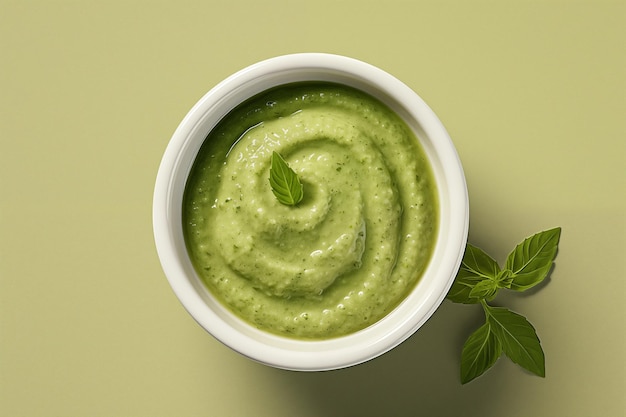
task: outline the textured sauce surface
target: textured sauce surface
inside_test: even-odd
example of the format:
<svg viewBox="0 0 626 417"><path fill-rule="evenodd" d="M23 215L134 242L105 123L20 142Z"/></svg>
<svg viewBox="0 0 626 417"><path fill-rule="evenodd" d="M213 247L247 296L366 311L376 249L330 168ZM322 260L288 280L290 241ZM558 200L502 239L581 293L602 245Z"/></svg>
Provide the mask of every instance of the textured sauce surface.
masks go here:
<svg viewBox="0 0 626 417"><path fill-rule="evenodd" d="M330 338L352 333L375 323L395 308L415 285L428 263L437 234L438 208L436 188L429 163L413 133L397 115L381 102L362 92L343 86L324 83L302 83L282 86L260 94L233 110L209 134L194 163L186 187L183 205L183 228L192 263L211 293L234 313L257 328L281 335L306 339ZM280 153L299 177L304 187L304 199L296 206L282 205L273 194L268 180L272 151Z"/></svg>

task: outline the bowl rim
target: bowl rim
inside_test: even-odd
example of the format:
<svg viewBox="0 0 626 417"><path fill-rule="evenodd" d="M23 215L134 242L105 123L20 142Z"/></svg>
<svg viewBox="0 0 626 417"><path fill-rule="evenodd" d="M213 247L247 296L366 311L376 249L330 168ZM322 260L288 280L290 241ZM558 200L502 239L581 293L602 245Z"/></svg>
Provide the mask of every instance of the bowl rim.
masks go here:
<svg viewBox="0 0 626 417"><path fill-rule="evenodd" d="M173 134L167 146L158 169L153 196L153 229L155 244L162 268L172 289L185 309L208 332L219 341L248 358L273 367L301 371L319 371L344 368L368 361L394 348L413 334L430 318L443 301L454 280L463 256L469 228L469 205L466 181L460 159L446 129L430 107L408 86L382 69L350 57L324 53L298 53L269 58L239 70L210 89L188 112ZM427 270L411 293L387 316L365 329L349 335L325 340L308 340L290 339L258 330L236 317L216 301L200 281L191 265L182 237L182 222L180 218L182 195L187 176L200 146L213 126L235 106L245 99L277 85L309 80L338 82L360 89L378 98L399 114L413 128L433 167L439 193L440 215L437 243Z"/></svg>

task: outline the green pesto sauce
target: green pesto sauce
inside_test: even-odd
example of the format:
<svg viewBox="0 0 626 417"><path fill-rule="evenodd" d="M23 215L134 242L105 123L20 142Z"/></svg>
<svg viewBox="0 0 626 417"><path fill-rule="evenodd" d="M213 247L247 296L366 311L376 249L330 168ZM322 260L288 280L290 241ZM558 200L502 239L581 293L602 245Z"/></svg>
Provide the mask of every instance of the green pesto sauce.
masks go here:
<svg viewBox="0 0 626 417"><path fill-rule="evenodd" d="M437 234L438 208L436 187L429 163L413 133L397 115L381 102L358 90L330 83L299 83L278 87L256 96L230 112L208 135L191 169L184 196L183 225L188 250L195 269L211 293L234 313L257 328L281 335L303 339L320 339L346 335L371 325L392 311L416 284L429 261ZM295 207L282 205L272 193L268 178L272 151L279 152L299 177L304 186L304 199Z"/></svg>

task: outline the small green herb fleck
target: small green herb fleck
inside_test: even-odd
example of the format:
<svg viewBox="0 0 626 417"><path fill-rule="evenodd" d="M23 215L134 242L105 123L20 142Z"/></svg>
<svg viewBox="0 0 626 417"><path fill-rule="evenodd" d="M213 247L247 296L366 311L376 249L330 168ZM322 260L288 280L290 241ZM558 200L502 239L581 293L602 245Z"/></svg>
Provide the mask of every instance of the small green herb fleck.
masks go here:
<svg viewBox="0 0 626 417"><path fill-rule="evenodd" d="M272 154L271 161L270 175L269 179L273 194L274 194L280 203L291 206L297 205L303 199L303 187L297 175L289 166L280 154L274 151Z"/></svg>

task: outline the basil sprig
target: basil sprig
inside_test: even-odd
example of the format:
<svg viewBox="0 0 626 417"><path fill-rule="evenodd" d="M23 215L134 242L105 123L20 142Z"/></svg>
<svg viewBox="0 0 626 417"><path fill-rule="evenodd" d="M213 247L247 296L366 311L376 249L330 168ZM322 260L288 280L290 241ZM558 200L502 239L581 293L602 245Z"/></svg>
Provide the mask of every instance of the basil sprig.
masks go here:
<svg viewBox="0 0 626 417"><path fill-rule="evenodd" d="M272 191L280 203L291 206L297 205L303 199L303 187L296 173L292 170L279 153L273 151L271 159L271 164L269 181L272 188Z"/></svg>
<svg viewBox="0 0 626 417"><path fill-rule="evenodd" d="M503 270L495 260L479 248L468 243L462 262L461 267L447 296L452 302L468 304L481 304L485 315L485 323L469 336L462 348L460 376L463 384L471 381L492 367L503 353L516 364L541 377L545 377L545 357L539 339L533 326L524 316L502 307L493 307L487 303L494 299L500 289L507 289L521 292L533 287L542 282L551 270L557 251L561 228L555 228L535 234L517 245L507 258Z"/></svg>

